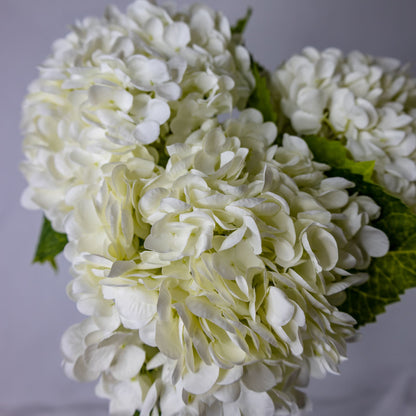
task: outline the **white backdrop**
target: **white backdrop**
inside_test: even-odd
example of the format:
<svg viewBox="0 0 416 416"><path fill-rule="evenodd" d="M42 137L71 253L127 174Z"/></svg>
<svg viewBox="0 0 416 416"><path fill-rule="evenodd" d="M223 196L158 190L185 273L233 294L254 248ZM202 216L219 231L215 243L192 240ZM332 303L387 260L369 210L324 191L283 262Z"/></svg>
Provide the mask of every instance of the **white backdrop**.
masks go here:
<svg viewBox="0 0 416 416"><path fill-rule="evenodd" d="M20 105L29 82L36 77L36 67L46 56L53 40L64 35L74 19L89 15L102 15L107 0L0 0L1 135L4 146L0 154L0 178L2 193L0 204L0 268L2 276L0 310L0 415L105 415L106 403L94 397L94 384L80 384L66 379L60 367L59 339L65 329L82 318L65 294L65 287L69 279L68 264L61 258L59 275L55 275L49 266L30 265L41 222L41 212L25 212L19 205L19 197L25 185L17 167L21 157L21 137L19 131ZM283 60L308 45L320 48L335 46L347 52L354 49L378 55L394 56L405 62L415 62L415 30L416 1L410 0L205 0L209 4L223 11L233 22L244 13L250 4L255 11L246 32L247 45L258 60L272 70ZM403 301L388 308L388 313L380 317L378 322L363 329L360 342L349 346L349 359L342 367L342 375L312 382L309 391L315 408L309 416L386 416L395 415L408 416L416 414L416 337L415 318L416 290L411 290L403 297ZM123 9L128 0L112 0Z"/></svg>

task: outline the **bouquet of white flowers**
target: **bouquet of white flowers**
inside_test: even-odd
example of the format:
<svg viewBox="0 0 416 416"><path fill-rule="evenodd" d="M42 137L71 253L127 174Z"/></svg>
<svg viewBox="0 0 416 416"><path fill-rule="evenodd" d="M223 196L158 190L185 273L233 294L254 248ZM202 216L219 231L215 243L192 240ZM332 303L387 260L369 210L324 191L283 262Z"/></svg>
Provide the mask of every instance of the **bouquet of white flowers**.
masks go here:
<svg viewBox="0 0 416 416"><path fill-rule="evenodd" d="M309 47L270 73L255 62L243 44L243 31L251 12L231 28L226 17L202 4L194 5L184 11L139 0L122 12L110 6L103 18L88 18L75 24L68 36L55 42L51 56L41 65L39 78L31 84L23 106L24 160L21 168L29 184L22 197L24 207L43 210L45 217L35 261L55 263L55 256L63 251L71 266L72 279L67 293L87 319L67 329L62 339L65 373L78 381L97 381L96 394L109 400L109 414L124 416L145 415L290 415L309 405L304 390L310 378L338 372L338 364L346 358L346 341L353 339L359 326L371 321L406 289L416 285L416 82L397 61L330 49L320 52Z"/></svg>

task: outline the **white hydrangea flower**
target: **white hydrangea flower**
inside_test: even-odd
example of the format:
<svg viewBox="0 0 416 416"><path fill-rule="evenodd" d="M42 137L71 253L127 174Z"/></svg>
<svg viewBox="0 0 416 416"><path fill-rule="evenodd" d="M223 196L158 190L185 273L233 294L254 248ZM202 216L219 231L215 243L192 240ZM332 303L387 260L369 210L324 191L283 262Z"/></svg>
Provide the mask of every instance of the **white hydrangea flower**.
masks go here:
<svg viewBox="0 0 416 416"><path fill-rule="evenodd" d="M67 216L64 225L69 242L65 248L65 256L71 263L78 254L88 252L100 255L108 256L114 259L127 258L134 256L138 248L138 238L146 238L150 227L143 223L140 216L134 208L141 188L146 180L154 174L154 162L147 163L139 159L131 159L123 163L106 164L102 168L102 179L94 186L94 192L90 192L88 196L83 195L84 189L75 187L68 192L67 202L75 208Z"/></svg>
<svg viewBox="0 0 416 416"><path fill-rule="evenodd" d="M325 49L322 53L312 48L306 48L301 55L295 55L272 75L272 85L277 105L289 119L292 127L297 134L318 134L329 135L338 139L346 138L346 146L356 161L375 160L375 180L393 194L398 196L413 209L416 209L416 139L415 116L416 79L409 76L399 62L393 59L373 57L354 52L344 56L341 51L334 49Z"/></svg>
<svg viewBox="0 0 416 416"><path fill-rule="evenodd" d="M24 151L27 159L22 165L22 170L30 185L21 199L27 208L41 208L57 231L64 232L64 220L74 207L68 200L68 194L76 187L86 195L95 192L94 187L101 179L103 165L136 158L157 163L160 155L157 149L168 136L188 135L207 119L232 110L237 105L244 106L254 84L248 51L232 39L229 24L225 17L206 7L193 6L186 12L171 15L164 9L144 0L139 0L129 6L125 15L113 7L108 8L106 16L101 19L89 18L77 23L66 37L55 42L52 54L44 63L40 70L40 77L32 83L23 107L22 129L25 136Z"/></svg>
<svg viewBox="0 0 416 416"><path fill-rule="evenodd" d="M338 372L338 364L346 357L346 340L355 334L353 318L336 308L345 299L345 288L364 282L371 258L383 256L389 248L386 235L369 224L378 217L380 209L369 197L348 194L353 184L342 178L326 178L328 166L315 162L304 140L285 134L281 146L274 145L278 130L255 109L244 109L237 118L221 122L217 116L244 108L254 83L248 52L232 34L225 16L200 3L178 12L172 7L160 7L150 0L137 0L123 13L111 6L103 19L88 18L76 23L66 38L57 41L25 100L22 123L26 160L21 166L29 185L22 198L25 207L42 209L56 230L66 233L69 242L64 250L74 276L66 291L86 320L69 328L62 338L65 374L80 381L98 380L96 394L109 400L112 415L130 416L138 409L142 416L237 415L287 415L309 406L303 390L310 378ZM356 53L345 58L334 48L321 54L310 48L275 74L283 110L299 133L315 133L328 126L347 137L347 145L357 159L379 151L385 182L401 190L403 177L414 182L409 155L416 151L414 146L416 88L392 60L377 61Z"/></svg>
<svg viewBox="0 0 416 416"><path fill-rule="evenodd" d="M305 406L308 402L300 389L306 385L310 375L317 377L338 370L338 364L346 357L345 342L354 332L354 320L337 309L347 287L367 280L366 273L350 274L349 269L364 270L372 257L383 256L388 249L388 240L383 233L368 224L379 215L379 209L370 198L347 193L353 184L341 178L326 178L324 173L328 166L314 162L306 143L298 137L285 135L282 146L272 146L277 133L273 123L264 123L259 112L251 109L242 112L239 118L220 123L213 119L207 121L186 139L168 146L169 159L165 170L138 181L134 189L128 186L129 168L116 167L96 198L107 203L108 209L101 210L93 203L90 216L71 215L74 225L72 258L74 279L67 288L80 311L89 316L106 336L64 358L72 372L78 359L87 377L96 378L101 374L99 394L111 400L111 413L123 415L136 406L144 414L181 415L196 414L252 414L254 402L264 415L287 414ZM138 340L132 343L158 352L152 360L138 361L132 368L158 369L146 394L140 383L121 380L114 376L112 368L119 346L108 347L106 367L88 367L103 343L117 344L120 331ZM88 251L88 239L82 231L91 217L98 218L97 235L107 249L92 247L95 251ZM119 208L128 200L124 213L134 217L124 232L121 213L110 216L113 198Z"/></svg>
<svg viewBox="0 0 416 416"><path fill-rule="evenodd" d="M71 326L62 337L61 346L64 357L64 368L67 375L72 378L79 381L92 381L100 378L96 388L96 395L110 400L109 410L111 414L122 416L132 416L137 409L141 410L145 403L145 399L158 375L157 371L153 374L149 373L145 363L150 361L157 353L157 349L144 346L137 333L126 330L104 330L95 322L94 318L89 318L81 323Z"/></svg>

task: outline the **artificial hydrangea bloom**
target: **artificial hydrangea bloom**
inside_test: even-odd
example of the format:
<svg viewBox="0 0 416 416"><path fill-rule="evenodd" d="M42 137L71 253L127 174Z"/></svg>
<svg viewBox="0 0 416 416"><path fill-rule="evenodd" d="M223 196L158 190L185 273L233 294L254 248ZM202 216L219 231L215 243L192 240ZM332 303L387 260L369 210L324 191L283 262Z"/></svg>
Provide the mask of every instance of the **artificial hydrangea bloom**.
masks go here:
<svg viewBox="0 0 416 416"><path fill-rule="evenodd" d="M55 42L52 54L40 68L40 77L32 83L23 106L22 130L25 136L24 151L27 159L21 167L30 185L22 198L26 208L41 208L57 231L66 232L64 222L78 200L90 193L95 194L97 185L102 182L104 166L110 163L128 163L131 158L148 166L152 162L156 165L163 156L158 150L168 137L185 137L198 128L208 118L231 111L236 105L244 106L253 85L248 51L233 40L228 21L223 15L203 6L191 6L187 12L170 14L167 10L145 0L139 0L129 6L125 15L114 7L109 7L103 19L89 18L77 23L66 37Z"/></svg>
<svg viewBox="0 0 416 416"><path fill-rule="evenodd" d="M386 236L369 223L379 215L379 207L368 197L347 193L352 183L342 178L325 178L326 165L314 162L306 143L298 137L285 135L281 146L273 145L277 132L274 123L264 123L258 110L247 109L237 118L220 123L215 119L208 120L182 141L175 140L167 149L169 157L165 170L129 183L130 170L118 164L96 196L84 199L89 215L70 215L72 233L67 251L73 265L74 278L67 291L82 313L91 317L70 329L63 338L66 371L78 380L101 378L96 393L110 400L110 413L127 416L136 408L144 415L251 415L257 411L263 415L289 414L306 405L306 398L299 389L307 384L310 375L317 377L338 370L338 365L345 357L345 341L354 334L353 318L335 307L342 301L344 288L365 281L367 275L358 271L367 268L372 257L383 256L389 248ZM99 246L86 235L91 218L95 221ZM113 200L122 211L112 209ZM129 359L132 365L127 371L125 361Z"/></svg>
<svg viewBox="0 0 416 416"><path fill-rule="evenodd" d="M66 332L62 339L62 350L64 357L64 369L67 375L80 381L89 381L100 378L96 391L97 395L104 398L110 398L110 414L132 416L136 409L141 409L145 398L155 380L157 373L150 374L144 366L146 360L149 368L149 362L157 353L157 349L144 346L137 333L121 329L116 331L102 330L92 317L81 323L71 326Z"/></svg>
<svg viewBox="0 0 416 416"><path fill-rule="evenodd" d="M55 229L68 235L65 251L74 278L66 289L86 320L69 328L62 339L65 373L80 381L98 380L96 394L109 400L111 415L130 416L138 409L142 416L229 415L280 415L293 413L308 404L302 389L312 377L336 371L346 355L345 341L354 334L354 318L337 310L347 287L364 282L371 258L384 255L388 249L387 236L369 224L379 216L380 209L370 198L348 192L353 184L345 179L325 177L328 166L315 162L303 139L285 134L280 146L276 145L277 128L254 109L243 110L237 118L219 122L219 115L244 107L253 86L249 54L232 34L226 17L203 5L193 5L183 12L142 0L129 5L125 14L111 6L103 19L89 18L75 24L70 34L55 43L24 103L23 121L25 160L22 167L29 184L22 200L27 207L43 209ZM286 104L295 114L296 125L318 132L329 95L334 110L330 125L338 129L363 129L366 118L357 110L345 113L345 103L355 105L348 93L322 81L322 91L301 92L302 112ZM393 123L395 130L410 128L410 124L389 101L397 101L410 115L412 104L408 85L402 86L394 75L382 78L389 86L381 99L371 87L357 103L374 123L380 122L374 99L386 106L384 123ZM330 80L336 68L323 61L316 72ZM358 91L364 91L361 80L353 78L348 81ZM337 52L330 51L328 60L337 59ZM368 78L378 80L376 71ZM374 113L364 100L375 106Z"/></svg>
<svg viewBox="0 0 416 416"><path fill-rule="evenodd" d="M306 48L301 55L294 55L272 75L272 84L278 106L286 116L297 134L322 134L346 140L346 146L356 161L375 160L375 180L416 210L416 79L409 77L399 62L393 59L377 58L356 52L344 55L338 49L326 49L322 53L312 48Z"/></svg>

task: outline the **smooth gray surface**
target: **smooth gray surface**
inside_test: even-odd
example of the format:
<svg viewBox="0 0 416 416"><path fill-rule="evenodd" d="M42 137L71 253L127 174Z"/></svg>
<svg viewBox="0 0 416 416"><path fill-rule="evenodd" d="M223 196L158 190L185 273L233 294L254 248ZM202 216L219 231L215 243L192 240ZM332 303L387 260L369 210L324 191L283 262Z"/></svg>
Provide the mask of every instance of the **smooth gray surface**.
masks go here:
<svg viewBox="0 0 416 416"><path fill-rule="evenodd" d="M41 222L41 212L28 212L19 207L19 199L25 183L16 166L22 158L19 129L20 107L27 85L36 75L36 67L47 55L52 41L66 33L68 27L75 19L89 15L102 15L106 0L0 0L1 137L5 145L0 153L0 179L2 194L0 205L0 268L2 275L0 310L0 415L100 415L107 405L93 395L94 383L80 384L67 379L60 368L59 339L65 329L82 318L65 295L65 287L69 279L68 264L61 258L59 275L54 275L49 266L30 265ZM235 0L231 1L205 0L208 4L220 9L233 21L245 13L247 6L253 5L254 14L246 32L247 45L257 59L271 70L283 60L309 44L320 48L335 46L347 51L357 49L374 54L397 57L406 62L415 62L415 0ZM313 382L308 392L316 408L310 416L388 416L393 415L408 416L416 414L416 342L415 319L416 289L403 296L403 301L388 308L388 313L362 331L362 339L349 347L349 359L342 367L342 376L332 376ZM123 9L129 1L112 1Z"/></svg>

